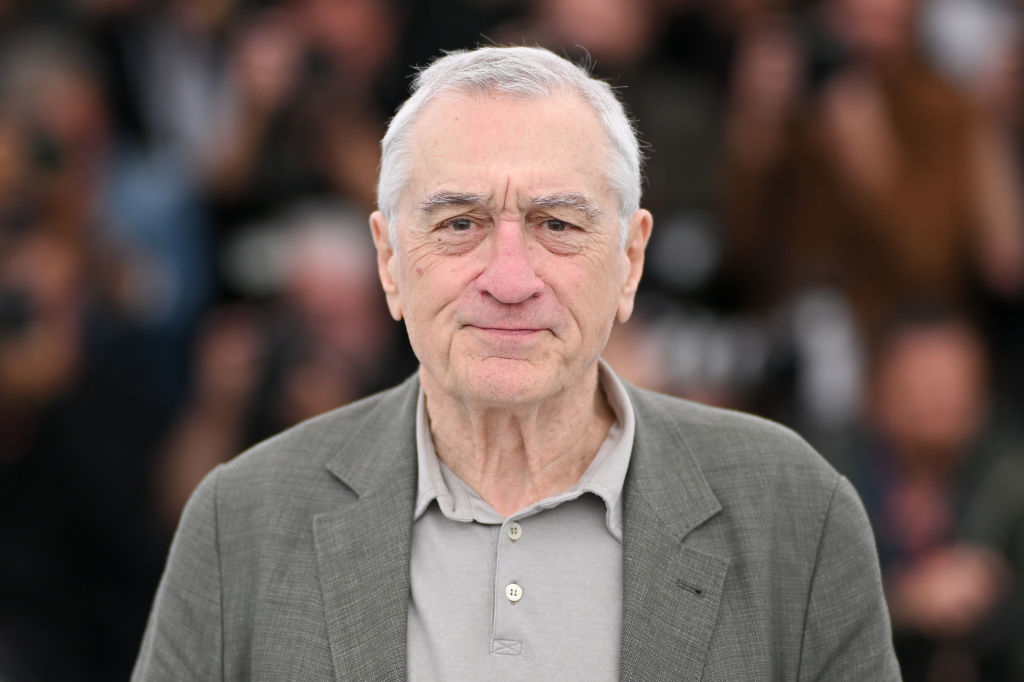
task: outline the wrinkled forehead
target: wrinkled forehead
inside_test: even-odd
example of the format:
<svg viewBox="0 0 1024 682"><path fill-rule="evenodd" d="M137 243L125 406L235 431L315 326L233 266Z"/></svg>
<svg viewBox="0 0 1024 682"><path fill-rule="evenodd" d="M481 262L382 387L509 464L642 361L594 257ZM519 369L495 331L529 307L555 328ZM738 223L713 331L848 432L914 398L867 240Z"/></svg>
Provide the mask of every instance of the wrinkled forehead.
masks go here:
<svg viewBox="0 0 1024 682"><path fill-rule="evenodd" d="M580 96L565 91L543 96L513 96L491 93L450 92L438 96L426 105L411 130L409 152L410 174L400 202L406 207L439 190L488 194L498 190L535 193L574 192L590 196L597 203L616 201L607 179L610 150L608 137L592 107Z"/></svg>

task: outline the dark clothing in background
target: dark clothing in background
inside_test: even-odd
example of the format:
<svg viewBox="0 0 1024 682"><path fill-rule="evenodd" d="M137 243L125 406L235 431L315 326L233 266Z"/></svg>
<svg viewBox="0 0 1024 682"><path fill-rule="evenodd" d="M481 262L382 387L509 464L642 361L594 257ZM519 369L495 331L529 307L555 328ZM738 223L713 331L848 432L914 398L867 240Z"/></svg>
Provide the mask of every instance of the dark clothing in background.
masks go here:
<svg viewBox="0 0 1024 682"><path fill-rule="evenodd" d="M82 378L71 391L42 412L19 435L5 425L0 444L0 606L0 678L20 681L103 680L125 679L131 667L133 650L137 647L165 551L154 538L147 509L150 454L159 429L135 397L113 383L95 375Z"/></svg>

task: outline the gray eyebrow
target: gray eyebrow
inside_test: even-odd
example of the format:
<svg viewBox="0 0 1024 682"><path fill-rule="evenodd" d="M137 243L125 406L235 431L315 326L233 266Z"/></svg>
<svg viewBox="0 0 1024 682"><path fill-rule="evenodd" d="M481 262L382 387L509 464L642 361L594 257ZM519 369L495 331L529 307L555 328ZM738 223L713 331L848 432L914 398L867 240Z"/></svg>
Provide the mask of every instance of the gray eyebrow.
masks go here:
<svg viewBox="0 0 1024 682"><path fill-rule="evenodd" d="M486 198L479 194L439 191L430 195L419 204L419 212L428 215L445 208L456 207L462 207L478 205L485 203Z"/></svg>
<svg viewBox="0 0 1024 682"><path fill-rule="evenodd" d="M598 221L603 215L603 211L592 201L583 194L576 192L567 192L539 196L532 198L529 202L530 207L547 208L567 208L580 212L592 221Z"/></svg>

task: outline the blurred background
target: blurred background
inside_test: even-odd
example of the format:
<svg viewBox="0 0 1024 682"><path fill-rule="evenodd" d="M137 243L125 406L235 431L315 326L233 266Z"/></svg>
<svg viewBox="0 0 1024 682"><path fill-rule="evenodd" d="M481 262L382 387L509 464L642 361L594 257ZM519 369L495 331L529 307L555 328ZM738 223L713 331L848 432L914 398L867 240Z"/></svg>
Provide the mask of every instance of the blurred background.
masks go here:
<svg viewBox="0 0 1024 682"><path fill-rule="evenodd" d="M645 198L657 221L635 319L615 331L605 355L623 376L645 387L762 414L797 428L857 485L874 524L901 665L908 681L1024 680L1024 134L1023 4L998 0L0 0L0 681L126 679L178 515L192 488L211 467L286 426L400 381L416 368L402 329L389 319L376 281L366 216L373 208L379 140L390 115L407 93L412 68L448 50L484 44L540 44L587 64L618 87L648 146Z"/></svg>

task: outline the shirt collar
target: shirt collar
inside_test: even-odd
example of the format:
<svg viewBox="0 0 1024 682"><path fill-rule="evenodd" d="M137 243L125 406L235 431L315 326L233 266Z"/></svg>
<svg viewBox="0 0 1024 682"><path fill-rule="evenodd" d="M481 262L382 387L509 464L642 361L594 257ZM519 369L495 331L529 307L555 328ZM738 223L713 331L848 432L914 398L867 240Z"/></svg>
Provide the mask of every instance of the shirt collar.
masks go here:
<svg viewBox="0 0 1024 682"><path fill-rule="evenodd" d="M635 418L630 400L622 383L603 359L599 359L599 383L616 418L594 458L577 483L562 492L539 501L509 517L522 518L576 498L585 493L591 493L601 498L606 505L606 524L610 533L621 542L622 538L622 490L633 446L635 431ZM501 523L504 519L468 485L438 459L431 436L424 392L421 386L416 407L416 442L418 467L417 498L414 513L414 521L419 519L435 499L443 516L459 522Z"/></svg>

